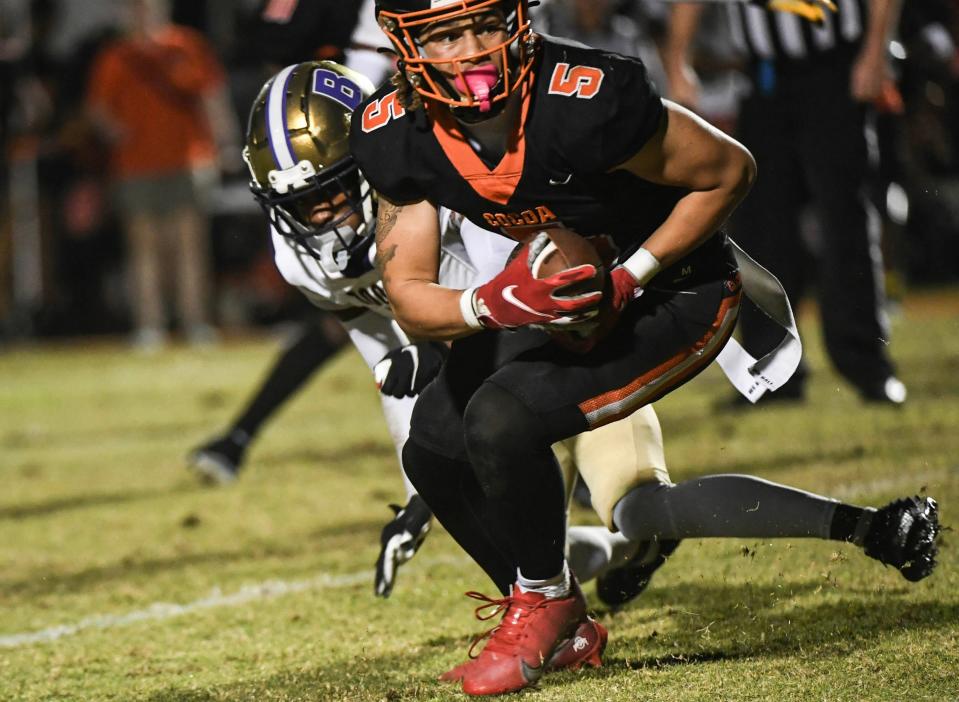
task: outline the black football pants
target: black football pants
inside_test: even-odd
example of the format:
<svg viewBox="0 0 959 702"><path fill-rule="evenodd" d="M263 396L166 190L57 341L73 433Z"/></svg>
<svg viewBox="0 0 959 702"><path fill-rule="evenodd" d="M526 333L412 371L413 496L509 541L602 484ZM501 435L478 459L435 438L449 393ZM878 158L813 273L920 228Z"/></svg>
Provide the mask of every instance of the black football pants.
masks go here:
<svg viewBox="0 0 959 702"><path fill-rule="evenodd" d="M554 442L624 417L682 385L704 369L720 351L735 326L741 295L738 273L731 253L721 234L668 271L661 273L639 299L631 304L609 336L589 354L579 355L559 348L545 333L527 329L511 332L485 332L455 341L443 370L417 399L403 461L408 477L447 530L493 578L501 590L514 581L517 567L527 579L545 579L555 576L562 567L565 538L564 486L550 447Z"/></svg>
<svg viewBox="0 0 959 702"><path fill-rule="evenodd" d="M826 349L837 370L858 388L879 384L894 372L885 348L889 336L885 316L879 218L868 197L869 161L865 134L866 108L849 97L849 61L823 65L809 64L776 73L775 86L764 94L757 86L741 106L737 135L757 160L758 176L749 195L735 212L730 234L744 249L780 279L794 308L815 279ZM758 358L777 345L783 333L748 300L743 305L740 322L744 346ZM811 271L800 233L800 214L805 204L810 203L821 227L821 248ZM799 391L804 373L801 367L791 383Z"/></svg>

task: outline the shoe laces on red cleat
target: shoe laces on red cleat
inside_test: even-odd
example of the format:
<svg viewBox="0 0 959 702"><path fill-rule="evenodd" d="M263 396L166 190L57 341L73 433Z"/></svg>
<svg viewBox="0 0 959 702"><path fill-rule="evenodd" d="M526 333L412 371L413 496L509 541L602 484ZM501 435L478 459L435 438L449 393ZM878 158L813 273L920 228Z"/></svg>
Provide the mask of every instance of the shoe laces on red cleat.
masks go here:
<svg viewBox="0 0 959 702"><path fill-rule="evenodd" d="M476 695L500 694L521 689L535 683L544 673L547 665L559 648L569 640L581 622L586 619L585 600L576 584L565 598L548 598L540 593L524 592L517 586L509 597L494 599L478 593L467 593L470 597L486 602L475 610L477 618L488 621L503 612L500 623L475 639L470 650L471 658L476 647L483 639L489 639L482 652L467 667L463 675L463 689L467 694Z"/></svg>
<svg viewBox="0 0 959 702"><path fill-rule="evenodd" d="M491 598L476 591L469 591L464 594L473 599L483 601L484 604L477 606L474 611L475 618L481 621L488 621L507 609L511 600L511 596L500 598ZM467 671L477 659L478 655L474 655L474 651L479 642L489 637L498 625L474 637L468 650L468 660L439 675L438 680L445 682L453 682L462 681Z"/></svg>
<svg viewBox="0 0 959 702"><path fill-rule="evenodd" d="M584 666L597 668L602 666L602 656L608 640L608 633L603 625L587 616L578 626L573 636L559 646L547 664L547 671L562 670L578 670ZM436 678L443 682L459 682L463 680L468 670L477 659L471 656L468 660L457 665ZM475 649L475 643L470 649ZM481 635L483 639L487 635Z"/></svg>
<svg viewBox="0 0 959 702"><path fill-rule="evenodd" d="M475 609L475 617L481 621L491 620L502 612L504 616L499 623L474 638L469 650L469 658L474 659L479 658L474 653L476 646L486 639L490 639L483 651L496 652L512 652L515 646L523 639L526 626L532 613L547 603L548 599L537 593L524 593L514 586L517 594L497 599L490 598L476 591L466 592L466 596L486 602Z"/></svg>

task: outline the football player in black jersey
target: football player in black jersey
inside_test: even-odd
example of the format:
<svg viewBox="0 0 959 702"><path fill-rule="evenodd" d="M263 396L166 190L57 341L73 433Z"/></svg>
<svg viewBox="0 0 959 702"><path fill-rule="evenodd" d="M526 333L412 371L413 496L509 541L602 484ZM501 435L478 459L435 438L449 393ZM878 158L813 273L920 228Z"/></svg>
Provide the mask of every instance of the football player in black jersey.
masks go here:
<svg viewBox="0 0 959 702"><path fill-rule="evenodd" d="M353 113L351 150L380 196L376 258L397 320L413 338L455 339L443 370L418 399L403 457L409 477L449 532L495 581L505 596L488 602L505 614L478 658L455 671L467 694L494 694L520 689L538 680L554 653L586 617L584 599L565 562L563 485L549 448L554 441L615 421L687 382L715 358L733 331L741 296L740 277L732 250L720 228L756 176L752 158L742 146L681 107L658 98L640 61L532 34L525 0L376 0L378 20L399 54L397 85L382 88ZM778 517L782 536L818 536L856 542L877 559L897 565L910 580L928 575L934 564L937 522L935 501L913 500L875 512L739 475L725 507L742 521L745 534ZM438 206L445 206L524 244L519 254L497 277L471 290L454 290L437 285ZM548 243L544 230L557 224L604 240L617 251L607 267L580 266L543 279L534 278L530 265ZM774 507L763 510L762 525L744 520L734 498L744 481L769 495ZM564 287L600 282L604 293L569 294ZM669 486L663 486L658 511L669 513ZM634 518L640 503L622 498ZM557 341L577 336L576 351Z"/></svg>

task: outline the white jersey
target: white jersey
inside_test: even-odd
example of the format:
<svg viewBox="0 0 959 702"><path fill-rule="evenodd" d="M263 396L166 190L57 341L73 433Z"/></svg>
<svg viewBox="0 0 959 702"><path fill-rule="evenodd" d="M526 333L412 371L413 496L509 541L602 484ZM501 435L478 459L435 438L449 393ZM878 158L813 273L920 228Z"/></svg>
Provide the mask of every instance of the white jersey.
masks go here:
<svg viewBox="0 0 959 702"><path fill-rule="evenodd" d="M271 229L276 265L286 281L297 288L318 308L335 312L353 312L343 322L351 340L372 372L374 366L391 351L409 344L410 340L395 321L378 272L373 264L375 253L373 245L355 255L342 270L326 255L321 262L299 248L290 240ZM465 289L485 282L502 268L515 243L499 235L477 227L457 214L443 208L439 211L441 239L439 281L441 285L456 289ZM399 457L402 463L402 448L408 437L410 418L416 398L396 398L380 395L385 418ZM406 480L407 493L412 495L413 487Z"/></svg>
<svg viewBox="0 0 959 702"><path fill-rule="evenodd" d="M362 308L392 319L392 312L378 272L373 263L376 249L372 246L358 252L342 271L333 260L318 260L301 249L271 227L276 265L286 281L299 289L318 308L333 311L344 311ZM477 269L471 261L461 234L462 217L444 208L440 210L441 251L439 281L444 286L463 290L476 284ZM503 238L469 224L471 240L478 241L486 237ZM484 270L490 267L490 263L484 262ZM477 252L480 245L474 243L473 247Z"/></svg>

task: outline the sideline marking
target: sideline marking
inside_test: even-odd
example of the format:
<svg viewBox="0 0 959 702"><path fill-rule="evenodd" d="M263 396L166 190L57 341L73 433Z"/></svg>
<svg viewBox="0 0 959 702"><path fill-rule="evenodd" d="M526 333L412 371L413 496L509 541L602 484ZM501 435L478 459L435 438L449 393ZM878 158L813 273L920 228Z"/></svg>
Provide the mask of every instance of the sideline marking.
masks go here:
<svg viewBox="0 0 959 702"><path fill-rule="evenodd" d="M184 604L156 602L143 609L121 614L103 614L86 617L74 624L58 625L35 631L0 636L0 648L13 648L36 643L48 643L92 629L103 630L150 621L164 620L204 610L227 606L238 606L254 601L275 599L286 595L315 590L347 588L373 579L372 570L334 576L322 575L305 580L289 581L273 579L242 587L232 594L225 594L217 587L206 597ZM424 559L423 566L446 564L462 565L466 558L448 558Z"/></svg>

